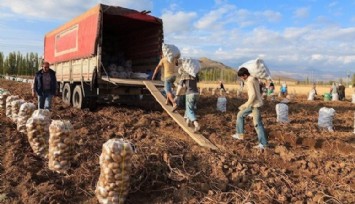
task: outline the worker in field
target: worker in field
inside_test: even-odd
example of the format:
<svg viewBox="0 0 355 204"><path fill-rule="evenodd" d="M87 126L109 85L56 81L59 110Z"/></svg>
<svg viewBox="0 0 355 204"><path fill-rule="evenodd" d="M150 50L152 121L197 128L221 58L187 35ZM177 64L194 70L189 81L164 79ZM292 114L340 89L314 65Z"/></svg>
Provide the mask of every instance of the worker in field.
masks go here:
<svg viewBox="0 0 355 204"><path fill-rule="evenodd" d="M57 86L56 88L57 84L56 74L50 67L48 62L44 61L42 65L42 69L37 72L36 72L32 86L32 94L33 98L36 94L38 98L38 109L51 109L52 97L56 94Z"/></svg>
<svg viewBox="0 0 355 204"><path fill-rule="evenodd" d="M163 67L164 69L164 88L166 95L166 104L167 106L170 102L173 106L173 108L176 108L177 106L176 102L174 100L174 96L172 91L173 83L175 82L176 78L175 68L178 64L178 61L175 57L173 61L174 62L169 62L167 58L165 57L163 57L158 64L155 69L152 78L152 80L154 80L159 70Z"/></svg>
<svg viewBox="0 0 355 204"><path fill-rule="evenodd" d="M338 87L338 92L339 100L345 100L345 87L341 82Z"/></svg>
<svg viewBox="0 0 355 204"><path fill-rule="evenodd" d="M287 85L285 80L281 85L280 90L280 95L283 96L287 96Z"/></svg>
<svg viewBox="0 0 355 204"><path fill-rule="evenodd" d="M199 92L197 87L198 77L196 73L196 77L194 77L190 75L179 82L179 86L184 87L186 87L185 104L186 109L185 110L184 118L186 118L186 123L189 125L191 122L194 126L194 132L198 132L200 130L200 126L197 120L196 113L197 106L197 102L199 97ZM175 111L174 107L172 111Z"/></svg>
<svg viewBox="0 0 355 204"><path fill-rule="evenodd" d="M260 85L258 79L251 76L247 68L241 67L238 72L238 76L245 81L245 85L247 90L248 98L247 102L243 104L239 107L239 111L237 115L236 128L236 133L232 135L232 138L240 140L244 140L244 119L252 112L254 126L257 134L259 144L253 148L264 150L268 144L267 138L265 132L259 107L263 105L262 97L260 91Z"/></svg>

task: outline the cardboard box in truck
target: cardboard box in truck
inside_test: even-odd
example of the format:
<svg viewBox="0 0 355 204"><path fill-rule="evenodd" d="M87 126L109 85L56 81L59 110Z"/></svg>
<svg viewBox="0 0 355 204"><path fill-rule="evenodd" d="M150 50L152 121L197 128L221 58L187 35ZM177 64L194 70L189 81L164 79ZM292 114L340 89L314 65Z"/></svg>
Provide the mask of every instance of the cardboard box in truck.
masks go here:
<svg viewBox="0 0 355 204"><path fill-rule="evenodd" d="M163 28L162 19L146 14L148 13L120 7L100 4L45 35L44 44L44 59L50 63L56 72L59 85L59 89L62 94L63 102L78 108L84 108L94 103L99 98L116 95L120 98L124 98L132 95L136 96L148 93L143 82L149 79L155 67L159 62L161 54L161 48L163 41ZM161 85L161 82L155 81L156 85Z"/></svg>

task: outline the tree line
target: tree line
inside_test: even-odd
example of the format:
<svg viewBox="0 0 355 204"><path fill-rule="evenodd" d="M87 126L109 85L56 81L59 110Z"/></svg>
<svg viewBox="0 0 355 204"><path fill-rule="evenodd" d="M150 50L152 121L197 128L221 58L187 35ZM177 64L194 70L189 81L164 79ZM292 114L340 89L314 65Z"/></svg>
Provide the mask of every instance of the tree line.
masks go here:
<svg viewBox="0 0 355 204"><path fill-rule="evenodd" d="M19 52L10 52L6 57L3 52L0 52L0 74L4 75L23 76L33 76L38 69L39 65L39 57L38 53L34 53L32 52L24 54L23 54Z"/></svg>
<svg viewBox="0 0 355 204"><path fill-rule="evenodd" d="M198 74L200 82L201 81L222 81L226 83L233 83L237 81L237 73L235 70L223 68L211 67L207 67L199 71L199 74Z"/></svg>

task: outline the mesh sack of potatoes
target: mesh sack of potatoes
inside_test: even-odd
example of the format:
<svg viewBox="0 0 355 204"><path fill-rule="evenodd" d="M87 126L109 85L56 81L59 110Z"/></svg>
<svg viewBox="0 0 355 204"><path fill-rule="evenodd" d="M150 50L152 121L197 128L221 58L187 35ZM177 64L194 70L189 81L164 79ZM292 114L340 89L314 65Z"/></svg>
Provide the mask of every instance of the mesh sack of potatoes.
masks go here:
<svg viewBox="0 0 355 204"><path fill-rule="evenodd" d="M18 115L17 122L17 130L20 132L25 133L27 132L26 125L27 121L32 115L36 108L36 106L32 103L26 102L21 105L20 108Z"/></svg>
<svg viewBox="0 0 355 204"><path fill-rule="evenodd" d="M175 45L171 44L167 44L163 43L162 46L162 52L164 57L166 57L169 62L172 63L174 62L174 59L176 59L180 58L181 54L180 51Z"/></svg>
<svg viewBox="0 0 355 204"><path fill-rule="evenodd" d="M48 156L49 160L49 169L50 169L59 173L65 173L70 167L70 162L72 158L72 151L71 147L72 141L72 135L73 127L70 121L64 120L53 120L49 127L50 138L49 136L49 152Z"/></svg>
<svg viewBox="0 0 355 204"><path fill-rule="evenodd" d="M95 193L98 200L100 204L109 203L116 204L120 203L124 203L127 194L129 190L129 176L131 172L131 158L134 152L134 148L131 143L121 139L114 138L109 140L103 144L103 148L100 157L100 174L98 182L96 188Z"/></svg>
<svg viewBox="0 0 355 204"><path fill-rule="evenodd" d="M11 93L5 90L3 90L0 94L0 109L5 109L6 107L6 100L7 98L10 94Z"/></svg>
<svg viewBox="0 0 355 204"><path fill-rule="evenodd" d="M31 117L27 120L26 125L28 140L32 149L35 154L47 159L48 151L49 126L51 119L51 114L49 110L45 109L40 109L34 111Z"/></svg>
<svg viewBox="0 0 355 204"><path fill-rule="evenodd" d="M12 96L8 96L6 99L6 116L10 118L12 118L12 101L18 100L20 99L18 95L10 95Z"/></svg>
<svg viewBox="0 0 355 204"><path fill-rule="evenodd" d="M244 63L240 66L239 66L238 70L243 67L247 69L248 69L249 72L251 76L261 79L271 79L271 75L269 70L268 68L262 59L258 58L254 60L250 60Z"/></svg>
<svg viewBox="0 0 355 204"><path fill-rule="evenodd" d="M17 124L18 115L21 105L25 103L26 101L23 99L17 99L19 100L15 100L11 102L12 114L11 118L13 121L14 122Z"/></svg>

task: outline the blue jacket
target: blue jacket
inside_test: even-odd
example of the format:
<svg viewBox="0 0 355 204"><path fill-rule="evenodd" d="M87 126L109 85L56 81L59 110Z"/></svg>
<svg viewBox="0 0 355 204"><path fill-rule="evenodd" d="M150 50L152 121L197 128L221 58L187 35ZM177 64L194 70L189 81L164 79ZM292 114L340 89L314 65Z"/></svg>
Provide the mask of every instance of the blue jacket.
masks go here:
<svg viewBox="0 0 355 204"><path fill-rule="evenodd" d="M42 96L43 94L43 70L38 70L40 71L36 72L34 81L34 85L33 89L36 91L37 95ZM50 79L51 79L50 84L50 93L53 95L57 94L56 93L57 82L56 75L55 71L54 71L51 69L49 69Z"/></svg>

